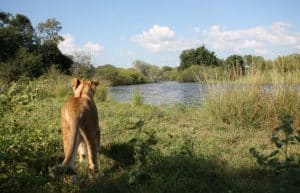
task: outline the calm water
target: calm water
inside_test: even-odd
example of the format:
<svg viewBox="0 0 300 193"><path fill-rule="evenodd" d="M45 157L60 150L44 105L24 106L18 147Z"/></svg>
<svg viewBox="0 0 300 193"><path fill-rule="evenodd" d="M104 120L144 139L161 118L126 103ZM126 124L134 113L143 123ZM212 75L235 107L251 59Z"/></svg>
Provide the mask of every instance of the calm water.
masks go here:
<svg viewBox="0 0 300 193"><path fill-rule="evenodd" d="M169 81L167 82L153 83L147 84L135 85L121 86L117 86L111 87L110 91L112 99L119 101L126 102L131 102L133 90L139 90L143 97L144 103L148 104L161 105L178 104L182 104L193 105L201 103L201 99L205 96L205 92L206 86L198 83L180 83L173 81Z"/></svg>
<svg viewBox="0 0 300 193"><path fill-rule="evenodd" d="M112 99L119 101L126 102L131 102L132 94L134 90L139 90L143 97L143 101L147 104L160 105L180 104L191 105L201 105L201 103L205 97L208 89L207 90L208 85L199 83L180 83L173 81L164 82L147 84L136 85L120 86L111 87L110 91ZM252 86L251 85L243 84L238 84L234 86L242 89L246 89ZM273 88L272 84L263 84L263 88L267 90L272 90ZM282 85L280 86L287 87L291 86L296 88L300 93L300 85ZM225 84L216 88L219 89L226 90L230 85ZM209 89L213 88L211 85Z"/></svg>

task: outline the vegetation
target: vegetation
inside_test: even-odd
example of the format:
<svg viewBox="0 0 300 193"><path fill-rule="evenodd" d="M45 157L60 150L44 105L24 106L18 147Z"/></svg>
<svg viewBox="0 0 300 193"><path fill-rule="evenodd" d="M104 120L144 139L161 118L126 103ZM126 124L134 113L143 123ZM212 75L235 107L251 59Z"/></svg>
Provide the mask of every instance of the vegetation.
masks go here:
<svg viewBox="0 0 300 193"><path fill-rule="evenodd" d="M281 186L281 192L297 192L297 186L300 181L300 172L299 157L297 157L290 152L291 147L300 142L300 133L296 133L293 127L293 122L294 118L288 114L283 114L281 118L281 125L275 128L272 135L272 142L275 144L276 150L272 151L269 155L264 155L258 152L255 148L251 148L249 151L256 159L258 163L262 168L271 170L275 175L279 173L285 173L285 179L280 182Z"/></svg>
<svg viewBox="0 0 300 193"><path fill-rule="evenodd" d="M216 66L220 64L219 63L217 57L216 57L214 52L210 52L209 50L204 47L206 46L202 46L195 49L186 50L182 51L181 55L180 56L180 63L179 70L183 70L188 68L194 65L212 66Z"/></svg>
<svg viewBox="0 0 300 193"><path fill-rule="evenodd" d="M198 63L190 63L182 69L167 67L159 68L141 61L135 63L135 68L124 69L109 65L95 67L91 64L90 56L85 53L77 53L71 59L60 53L56 43L61 39L58 33L61 28L58 21L51 19L39 25L39 36L33 29L28 18L21 15L12 16L6 13L0 13L1 64L0 117L0 189L2 193L19 192L123 192L153 192L157 193L172 192L205 192L209 193L230 192L234 193L289 192L300 192L299 181L299 161L300 149L299 138L300 116L300 94L295 85L299 83L300 59L298 54L281 57L274 60L267 60L257 56L245 56L243 61L240 56L230 56L225 60L215 59L214 53L209 51L203 46L196 50L200 55ZM61 72L68 72L83 78L96 78L102 81L94 97L99 112L101 129L100 174L89 174L86 164L77 163L78 184L70 185L64 183L62 179L52 179L49 175L50 169L63 160L63 153L59 114L59 110L65 100L73 94L69 84L72 77ZM142 96L138 91L134 91L132 104L120 103L108 99L108 85L132 84L174 79L181 81L200 81L208 83L208 94L201 106L186 106L182 105L164 106L153 106L144 104ZM272 89L262 89L262 83L272 83ZM204 63L208 57L215 63ZM69 67L71 61L75 62Z"/></svg>
<svg viewBox="0 0 300 193"><path fill-rule="evenodd" d="M73 61L68 57L62 54L56 44L63 38L58 35L58 32L61 28L60 23L53 19L49 20L45 23L39 23L38 32L35 31L30 21L26 16L19 14L13 15L4 12L0 12L0 47L1 51L0 56L0 77L1 81L7 84L12 81L20 79L23 76L30 78L39 77L49 69L53 65L63 72L68 73Z"/></svg>
<svg viewBox="0 0 300 193"><path fill-rule="evenodd" d="M112 65L103 65L105 66L100 66L95 69L95 72L94 77L101 80L105 80L109 81L111 85L115 86L116 85L122 85L137 84L146 83L146 79L143 74L138 71L135 69L128 69L118 68Z"/></svg>
<svg viewBox="0 0 300 193"><path fill-rule="evenodd" d="M273 174L271 170L259 167L249 152L250 148L260 148L265 155L273 142L269 140L272 135L272 128L299 128L299 117L300 99L299 92L292 87L276 88L274 93L263 90L258 86L242 89L238 84L234 85L226 84L227 90L216 89L212 86L203 107L169 106L162 107L145 105L139 101L137 105L126 104L110 101L102 102L105 91L97 92L95 98L99 110L102 132L101 151L99 163L101 173L95 176L89 174L86 165L77 163L78 183L74 185L67 185L61 180L54 180L49 177L49 170L56 164L60 163L63 158L59 118L59 109L63 103L72 93L69 83L71 77L63 75L53 69L48 74L33 81L23 79L11 84L0 96L1 107L0 112L0 162L1 166L0 185L2 192L17 192L21 191L42 192L200 192L280 192L283 185L277 182L283 182L286 178L286 173ZM299 153L299 144L289 146L289 157L297 157ZM284 111L294 118L294 122L280 122ZM299 191L299 187L295 186L295 192ZM291 183L298 182L296 177ZM277 138L273 135L274 142Z"/></svg>
<svg viewBox="0 0 300 193"><path fill-rule="evenodd" d="M143 97L140 91L138 90L133 90L132 97L132 105L135 106L141 106L143 103Z"/></svg>
<svg viewBox="0 0 300 193"><path fill-rule="evenodd" d="M176 80L177 74L177 70L178 69L167 66L162 66L164 67L160 68L159 67L140 60L137 60L133 62L134 68L136 69L143 74L146 78L147 82L157 82L165 80Z"/></svg>

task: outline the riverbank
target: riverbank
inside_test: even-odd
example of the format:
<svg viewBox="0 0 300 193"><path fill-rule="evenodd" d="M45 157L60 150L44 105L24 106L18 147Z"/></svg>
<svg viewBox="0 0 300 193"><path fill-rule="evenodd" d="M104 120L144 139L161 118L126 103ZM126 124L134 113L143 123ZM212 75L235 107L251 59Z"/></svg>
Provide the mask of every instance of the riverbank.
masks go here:
<svg viewBox="0 0 300 193"><path fill-rule="evenodd" d="M243 192L247 193L278 192L282 187L282 182L285 178L285 174L272 175L271 171L260 168L255 159L249 152L249 148L255 148L266 154L274 149L271 139L273 129L280 124L280 119L276 116L283 110L289 111L294 118L293 127L298 128L300 123L299 108L299 92L281 92L275 104L269 104L268 108L258 109L259 105L267 104L268 100L259 97L253 91L244 93L231 91L222 98L211 98L211 103L204 107L189 107L184 105L156 106L143 104L134 106L129 103L122 103L113 101L101 102L96 93L95 100L99 113L102 132L101 136L100 173L96 176L89 175L86 164L76 164L78 175L78 183L74 185L67 185L49 178L49 169L62 161L63 157L59 116L59 110L62 104L72 93L67 81L62 76L55 79L45 79L37 81L19 83L10 87L8 91L0 96L1 102L0 132L1 165L0 186L3 192L119 192L206 192L210 193L223 192ZM255 110L262 113L269 112L273 117L258 120L250 114ZM299 155L299 146L290 146L291 154ZM222 109L223 116L229 115L223 119L221 115L215 114L217 109ZM272 106L279 111L269 111ZM258 125L256 121L267 124ZM297 186L294 192L300 191Z"/></svg>

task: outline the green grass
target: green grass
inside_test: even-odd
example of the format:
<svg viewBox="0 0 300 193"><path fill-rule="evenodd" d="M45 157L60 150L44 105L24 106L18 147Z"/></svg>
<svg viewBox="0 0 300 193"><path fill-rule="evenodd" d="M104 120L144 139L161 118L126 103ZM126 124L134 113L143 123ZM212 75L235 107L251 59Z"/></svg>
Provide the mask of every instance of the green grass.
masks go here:
<svg viewBox="0 0 300 193"><path fill-rule="evenodd" d="M203 107L210 117L210 119L227 125L233 127L251 129L259 129L268 127L271 128L278 122L278 118L281 114L286 113L293 115L297 120L300 116L299 110L300 106L300 93L293 86L287 87L289 86L269 85L274 88L270 89L263 88L261 84L242 84L226 83L224 84L216 85L210 87L207 99L204 104Z"/></svg>
<svg viewBox="0 0 300 193"><path fill-rule="evenodd" d="M293 89L289 90L279 90L271 95L256 87L245 92L238 92L233 89L222 95L217 92L211 96L203 108L178 105L161 107L142 104L134 105L111 101L107 102L101 102L101 98L95 96L100 118L101 134L101 151L99 158L100 173L94 176L89 173L86 164L76 164L78 175L78 183L74 185L65 184L60 180L54 180L49 177L49 169L63 160L63 153L59 117L59 110L62 104L70 94L68 82L69 77L52 77L47 79L42 78L31 83L25 82L10 87L11 91L0 95L1 108L0 125L0 186L1 192L135 192L179 192L205 192L209 193L226 192L260 193L265 192L280 192L280 181L284 180L284 175L273 175L268 171L260 168L249 152L249 148L256 148L265 153L269 153L273 146L271 141L272 131L279 123L276 118L277 112L286 111L295 117L295 128L299 127L300 120L299 111L299 93ZM56 82L61 80L59 85L64 92L51 92L55 89ZM291 147L291 153L299 155L299 146ZM230 121L225 121L219 118L226 115Z"/></svg>

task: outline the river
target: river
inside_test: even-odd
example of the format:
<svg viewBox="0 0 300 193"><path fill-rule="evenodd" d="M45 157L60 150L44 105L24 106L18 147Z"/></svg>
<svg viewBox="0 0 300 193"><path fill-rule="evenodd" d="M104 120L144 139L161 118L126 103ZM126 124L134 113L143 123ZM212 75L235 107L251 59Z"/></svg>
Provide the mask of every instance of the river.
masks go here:
<svg viewBox="0 0 300 193"><path fill-rule="evenodd" d="M175 104L196 105L200 105L207 93L209 87L210 90L214 86L205 84L193 82L194 83L181 83L174 81L165 81L167 82L152 83L146 84L134 85L118 86L110 87L110 94L112 99L123 102L132 102L132 94L134 90L138 90L142 95L144 104L161 105L171 105ZM251 87L251 84L238 84L234 86L243 89ZM267 90L273 89L272 84L262 84L263 88ZM225 84L217 86L218 89L225 89L231 85ZM291 86L294 87L300 92L300 85L299 84ZM286 87L291 85L282 84L278 86Z"/></svg>
<svg viewBox="0 0 300 193"><path fill-rule="evenodd" d="M173 81L166 81L168 82L153 83L136 85L116 86L110 88L111 99L124 102L131 102L132 94L134 90L138 90L142 95L144 103L148 104L161 105L179 104L192 105L196 105L201 103L201 99L205 96L206 85L197 83L180 83Z"/></svg>

